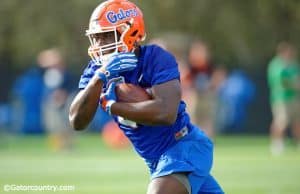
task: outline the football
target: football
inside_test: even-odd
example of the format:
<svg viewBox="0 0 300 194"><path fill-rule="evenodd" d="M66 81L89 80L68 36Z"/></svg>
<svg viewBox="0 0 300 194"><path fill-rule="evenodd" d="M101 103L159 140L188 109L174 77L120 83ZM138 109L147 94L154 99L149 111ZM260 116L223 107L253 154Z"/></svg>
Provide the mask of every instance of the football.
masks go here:
<svg viewBox="0 0 300 194"><path fill-rule="evenodd" d="M132 84L125 83L121 83L116 86L116 89L117 101L122 102L139 102L148 100L152 99L152 95L145 89L139 86Z"/></svg>

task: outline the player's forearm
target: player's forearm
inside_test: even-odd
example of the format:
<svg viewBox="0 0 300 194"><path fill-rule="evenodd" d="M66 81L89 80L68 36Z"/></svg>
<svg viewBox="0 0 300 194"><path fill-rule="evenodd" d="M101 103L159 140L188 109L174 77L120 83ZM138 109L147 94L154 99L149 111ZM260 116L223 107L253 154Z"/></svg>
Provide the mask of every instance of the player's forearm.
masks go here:
<svg viewBox="0 0 300 194"><path fill-rule="evenodd" d="M111 108L111 111L113 115L117 115L136 122L140 124L149 125L169 125L173 124L176 120L177 112L172 112L166 107L162 101L158 100L150 100L148 101L141 102L135 103L114 103Z"/></svg>
<svg viewBox="0 0 300 194"><path fill-rule="evenodd" d="M102 82L96 77L94 77L83 91L79 92L78 94L71 105L69 115L69 120L72 127L76 130L83 130L90 123L93 118L98 107L99 100L102 88Z"/></svg>

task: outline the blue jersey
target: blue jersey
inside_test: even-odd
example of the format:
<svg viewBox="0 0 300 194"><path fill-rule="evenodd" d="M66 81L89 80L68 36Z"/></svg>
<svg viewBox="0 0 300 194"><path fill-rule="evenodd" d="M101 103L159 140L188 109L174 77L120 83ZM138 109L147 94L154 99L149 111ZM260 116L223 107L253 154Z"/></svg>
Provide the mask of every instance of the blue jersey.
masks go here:
<svg viewBox="0 0 300 194"><path fill-rule="evenodd" d="M177 119L173 125L165 126L149 126L138 124L120 117L115 117L116 122L118 122L119 126L124 132L126 136L130 139L136 151L145 159L157 159L168 149L176 143L175 133L179 131L184 127L190 125L190 120L189 116L186 112L186 107L185 102L181 101L178 108ZM180 75L177 63L174 57L170 53L155 45L148 45L146 46L142 46L137 66L133 71L123 73L120 75L126 83L131 83L145 88L149 88L155 85L161 84L175 79L180 80ZM91 78L94 74L95 70L100 68L91 61L84 71L79 83L79 88L81 89L85 88Z"/></svg>

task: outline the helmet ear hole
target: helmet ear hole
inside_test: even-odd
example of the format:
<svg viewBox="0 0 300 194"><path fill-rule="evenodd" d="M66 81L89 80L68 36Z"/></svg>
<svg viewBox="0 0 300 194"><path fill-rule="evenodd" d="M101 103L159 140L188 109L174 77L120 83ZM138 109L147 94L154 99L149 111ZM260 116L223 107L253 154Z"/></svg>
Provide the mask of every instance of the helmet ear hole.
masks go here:
<svg viewBox="0 0 300 194"><path fill-rule="evenodd" d="M132 38L133 37L137 35L136 34L138 33L138 30L135 30L135 31L131 33Z"/></svg>

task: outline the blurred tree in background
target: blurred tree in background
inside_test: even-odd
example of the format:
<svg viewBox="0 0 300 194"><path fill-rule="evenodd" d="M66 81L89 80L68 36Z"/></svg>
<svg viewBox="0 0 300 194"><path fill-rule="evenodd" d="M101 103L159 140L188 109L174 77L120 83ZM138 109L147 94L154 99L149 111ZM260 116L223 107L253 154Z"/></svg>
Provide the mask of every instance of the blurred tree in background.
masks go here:
<svg viewBox="0 0 300 194"><path fill-rule="evenodd" d="M144 12L149 38L156 37L165 32L177 32L200 38L208 42L211 47L217 62L234 65L242 65L247 68L260 68L260 64L265 64L272 54L278 41L283 40L293 41L296 45L300 43L300 11L300 0L247 0L243 1L233 0L222 1L218 0L165 0L135 1ZM83 68L77 68L88 60L87 52L88 40L84 35L87 28L90 15L94 8L102 1L96 0L70 0L66 1L56 0L1 0L0 5L0 56L1 66L11 67L12 71L21 70L34 62L36 54L41 50L51 47L59 47L64 51L68 61L76 72L80 72Z"/></svg>

